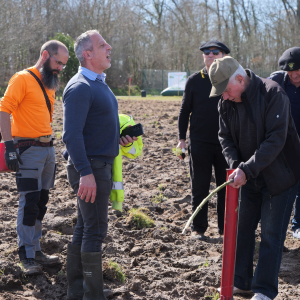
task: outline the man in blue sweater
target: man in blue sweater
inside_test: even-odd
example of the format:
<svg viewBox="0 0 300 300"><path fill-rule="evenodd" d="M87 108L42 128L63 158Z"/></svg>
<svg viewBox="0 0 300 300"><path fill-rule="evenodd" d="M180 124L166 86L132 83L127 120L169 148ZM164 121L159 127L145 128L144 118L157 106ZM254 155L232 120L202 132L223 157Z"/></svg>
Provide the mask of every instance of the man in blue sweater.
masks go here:
<svg viewBox="0 0 300 300"><path fill-rule="evenodd" d="M270 75L270 79L271 79L279 83L286 93L290 101L291 105L291 112L297 131L299 137L300 135L300 47L293 47L285 51L279 59L278 64L282 71L275 72ZM295 204L294 216L292 222L293 237L300 239L300 185L299 183Z"/></svg>
<svg viewBox="0 0 300 300"><path fill-rule="evenodd" d="M110 61L111 47L96 30L90 30L80 35L76 40L74 47L76 55L80 63L79 71L68 83L63 93L64 116L64 130L63 139L69 154L67 169L69 183L77 195L78 217L71 244L68 244L67 267L68 290L67 295L68 299L101 300L106 299L103 290L102 261L102 244L107 233L108 221L108 202L112 184L112 165L115 158L119 153L119 144L125 145L134 141L128 136L120 138L120 130L117 99L105 82L104 70L110 67Z"/></svg>

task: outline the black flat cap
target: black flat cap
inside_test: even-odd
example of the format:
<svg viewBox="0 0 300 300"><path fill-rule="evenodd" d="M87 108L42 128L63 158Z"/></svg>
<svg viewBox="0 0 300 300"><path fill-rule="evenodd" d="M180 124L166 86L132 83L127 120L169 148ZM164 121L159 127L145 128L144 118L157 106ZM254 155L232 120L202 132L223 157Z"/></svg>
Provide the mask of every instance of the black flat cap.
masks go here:
<svg viewBox="0 0 300 300"><path fill-rule="evenodd" d="M199 48L202 52L205 49L212 47L216 47L223 51L225 54L229 54L230 53L230 49L223 43L217 40L212 40L210 41L205 43L200 46Z"/></svg>
<svg viewBox="0 0 300 300"><path fill-rule="evenodd" d="M279 59L278 64L281 70L288 71L292 71L300 69L300 47L294 47L286 50Z"/></svg>

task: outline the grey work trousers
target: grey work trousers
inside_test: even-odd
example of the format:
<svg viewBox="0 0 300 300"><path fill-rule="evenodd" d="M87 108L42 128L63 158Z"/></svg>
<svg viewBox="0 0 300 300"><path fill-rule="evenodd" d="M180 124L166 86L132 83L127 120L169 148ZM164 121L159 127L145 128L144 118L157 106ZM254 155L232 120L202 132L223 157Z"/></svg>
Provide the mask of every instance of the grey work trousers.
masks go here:
<svg viewBox="0 0 300 300"><path fill-rule="evenodd" d="M96 198L94 203L83 201L77 195L77 201L78 217L73 236L72 244L77 245L81 245L81 252L100 252L102 249L102 244L107 234L108 222L108 203L112 185L112 165L108 163L98 160L90 160L93 173L97 187ZM70 159L68 162L67 169L68 179L71 186L76 194L78 193L80 178L80 173L75 168Z"/></svg>
<svg viewBox="0 0 300 300"><path fill-rule="evenodd" d="M17 188L20 195L17 223L18 247L25 246L26 256L28 258L35 258L35 252L41 250L39 240L42 235L42 221L47 209L46 205L49 199L49 189L54 186L55 174L55 154L54 147L47 147L31 146L24 149L18 149L24 165L19 164L19 171L16 175Z"/></svg>

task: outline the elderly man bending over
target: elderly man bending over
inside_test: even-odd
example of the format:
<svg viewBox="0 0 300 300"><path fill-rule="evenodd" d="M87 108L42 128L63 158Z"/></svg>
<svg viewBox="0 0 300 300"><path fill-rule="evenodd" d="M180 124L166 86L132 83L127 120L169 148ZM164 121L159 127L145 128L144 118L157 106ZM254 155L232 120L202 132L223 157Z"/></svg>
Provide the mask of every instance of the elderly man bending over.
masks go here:
<svg viewBox="0 0 300 300"><path fill-rule="evenodd" d="M278 275L282 257L283 247L300 176L300 144L295 126L290 113L290 102L286 94L278 84L271 80L258 77L250 70L244 70L234 58L226 57L215 60L210 69L209 76L213 86L210 95L212 97L223 94L219 104L219 112L220 122L219 139L228 165L235 170L229 178L235 179L231 186L241 189L241 200L239 210L239 217L234 288L234 292L254 292L253 300L265 300L274 299L278 293ZM261 239L259 253L259 258L253 277L253 257L255 246L255 232L259 221L261 221Z"/></svg>

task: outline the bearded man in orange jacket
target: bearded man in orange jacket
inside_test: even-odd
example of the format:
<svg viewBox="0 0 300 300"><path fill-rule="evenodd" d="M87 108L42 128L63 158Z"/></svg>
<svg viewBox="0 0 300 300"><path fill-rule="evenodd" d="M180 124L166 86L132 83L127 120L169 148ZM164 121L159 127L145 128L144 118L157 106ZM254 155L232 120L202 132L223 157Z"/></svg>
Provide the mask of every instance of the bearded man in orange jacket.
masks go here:
<svg viewBox="0 0 300 300"><path fill-rule="evenodd" d="M55 93L58 86L58 74L66 65L69 55L68 50L64 44L55 40L47 41L41 48L40 57L34 66L17 73L11 78L4 96L0 103L0 127L5 146L5 161L8 168L16 173L16 181L18 190L20 194L18 215L17 219L18 251L23 270L26 275L37 274L41 272L40 264L49 265L59 263L58 256L48 256L41 251L39 239L42 235L42 221L47 209L46 205L49 199L49 189L54 186L55 166L55 153L51 136L52 132L51 126ZM9 119L12 114L12 120Z"/></svg>

